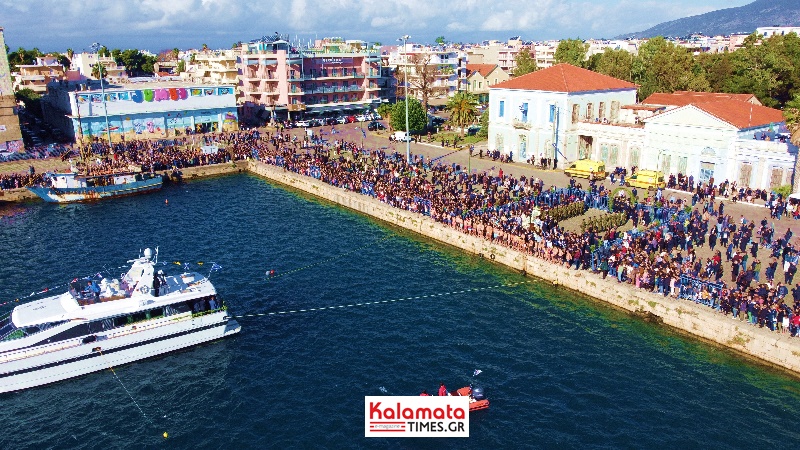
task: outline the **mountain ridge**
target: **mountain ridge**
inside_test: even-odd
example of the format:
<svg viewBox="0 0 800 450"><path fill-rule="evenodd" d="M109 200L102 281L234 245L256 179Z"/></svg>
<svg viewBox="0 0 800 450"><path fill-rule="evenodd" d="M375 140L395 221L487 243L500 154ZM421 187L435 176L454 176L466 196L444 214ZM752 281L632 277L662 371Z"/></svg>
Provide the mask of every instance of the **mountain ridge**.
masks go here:
<svg viewBox="0 0 800 450"><path fill-rule="evenodd" d="M752 34L758 27L771 26L800 26L800 0L757 0L742 6L722 9L661 23L643 31L619 35L615 39L636 38L649 38L657 36L678 37L699 33L709 36L737 34Z"/></svg>

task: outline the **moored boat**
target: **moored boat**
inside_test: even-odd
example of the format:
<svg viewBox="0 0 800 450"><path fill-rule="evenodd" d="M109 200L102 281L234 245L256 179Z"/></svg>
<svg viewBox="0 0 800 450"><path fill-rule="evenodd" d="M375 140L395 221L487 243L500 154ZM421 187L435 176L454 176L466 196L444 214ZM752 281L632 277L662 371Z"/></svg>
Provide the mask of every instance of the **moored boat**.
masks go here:
<svg viewBox="0 0 800 450"><path fill-rule="evenodd" d="M43 185L27 187L29 190L45 201L63 203L87 201L136 194L161 189L163 182L161 175L141 172L127 171L128 172L91 175L83 175L76 172L56 173L45 173Z"/></svg>
<svg viewBox="0 0 800 450"><path fill-rule="evenodd" d="M128 262L131 268L119 278L93 277L71 280L67 292L17 306L8 314L0 318L0 392L16 391L63 380L207 342L237 333L242 327L227 314L227 306L218 298L216 290L208 278L196 272L186 272L168 276L161 270L156 271L157 257L150 249L146 249L143 256Z"/></svg>

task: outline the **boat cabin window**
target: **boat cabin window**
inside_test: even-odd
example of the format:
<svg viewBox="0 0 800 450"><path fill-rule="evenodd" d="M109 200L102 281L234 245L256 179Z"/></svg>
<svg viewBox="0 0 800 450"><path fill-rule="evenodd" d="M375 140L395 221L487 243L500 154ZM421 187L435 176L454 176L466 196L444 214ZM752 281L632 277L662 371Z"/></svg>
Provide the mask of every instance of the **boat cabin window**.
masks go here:
<svg viewBox="0 0 800 450"><path fill-rule="evenodd" d="M0 340L6 341L21 338L35 334L66 322L64 321L40 324L35 326L31 326L23 328L19 328L14 325L10 317L10 316L0 322Z"/></svg>
<svg viewBox="0 0 800 450"><path fill-rule="evenodd" d="M90 333L85 324L78 324L53 336L45 340L41 343L50 343L62 341L84 336Z"/></svg>

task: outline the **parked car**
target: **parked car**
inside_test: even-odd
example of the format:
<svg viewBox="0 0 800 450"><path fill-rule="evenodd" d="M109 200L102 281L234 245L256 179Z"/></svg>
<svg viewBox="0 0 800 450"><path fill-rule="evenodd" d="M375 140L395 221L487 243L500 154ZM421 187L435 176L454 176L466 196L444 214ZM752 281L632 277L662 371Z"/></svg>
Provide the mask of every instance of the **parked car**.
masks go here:
<svg viewBox="0 0 800 450"><path fill-rule="evenodd" d="M308 127L312 126L310 120L297 120L299 121L295 121L294 125L297 127Z"/></svg>
<svg viewBox="0 0 800 450"><path fill-rule="evenodd" d="M371 120L371 116L369 116L366 114L362 114L357 116L356 117L356 121L361 122L363 122Z"/></svg>
<svg viewBox="0 0 800 450"><path fill-rule="evenodd" d="M383 119L381 115L376 112L374 112L371 114L372 120L377 121L377 120L381 120Z"/></svg>
<svg viewBox="0 0 800 450"><path fill-rule="evenodd" d="M382 123L377 121L369 122L368 127L367 127L369 131L378 131L386 129L386 128Z"/></svg>
<svg viewBox="0 0 800 450"><path fill-rule="evenodd" d="M335 125L339 123L337 119L332 117L328 118L327 117L324 121L326 125L331 125L331 126Z"/></svg>
<svg viewBox="0 0 800 450"><path fill-rule="evenodd" d="M347 116L341 116L336 119L338 124L343 124L347 123Z"/></svg>
<svg viewBox="0 0 800 450"><path fill-rule="evenodd" d="M346 123L352 123L356 122L356 118L354 115L350 115L346 117Z"/></svg>

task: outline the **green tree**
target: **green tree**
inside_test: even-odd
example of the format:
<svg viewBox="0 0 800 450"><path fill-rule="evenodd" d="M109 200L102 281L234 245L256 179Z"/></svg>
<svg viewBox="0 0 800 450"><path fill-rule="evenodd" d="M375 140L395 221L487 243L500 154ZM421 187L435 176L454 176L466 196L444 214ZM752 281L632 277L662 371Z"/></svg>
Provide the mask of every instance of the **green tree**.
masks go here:
<svg viewBox="0 0 800 450"><path fill-rule="evenodd" d="M425 130L427 123L427 115L419 100L414 98L410 98L403 101L399 101L393 105L390 121L392 128L399 131L406 131L405 116L405 101L408 101L408 113L409 127L412 133L415 132L420 133Z"/></svg>
<svg viewBox="0 0 800 450"><path fill-rule="evenodd" d="M389 123L391 123L392 108L393 108L391 104L387 103L381 103L377 109L377 113L385 120Z"/></svg>
<svg viewBox="0 0 800 450"><path fill-rule="evenodd" d="M111 54L106 46L101 46L98 50L97 52L99 57L107 57L111 56Z"/></svg>
<svg viewBox="0 0 800 450"><path fill-rule="evenodd" d="M655 92L673 92L677 90L708 90L708 83L699 67L695 66L692 54L686 48L677 46L661 37L655 37L642 45L632 65L632 81L640 85L639 96L643 99Z"/></svg>
<svg viewBox="0 0 800 450"><path fill-rule="evenodd" d="M606 48L602 54L599 54L599 58L593 70L603 74L627 81L632 81L632 67L634 59L633 54L625 50Z"/></svg>
<svg viewBox="0 0 800 450"><path fill-rule="evenodd" d="M480 138L488 138L489 118L489 108L485 108L487 109L481 114L479 122L480 124L480 129L476 135Z"/></svg>
<svg viewBox="0 0 800 450"><path fill-rule="evenodd" d="M16 100L23 103L27 111L40 118L42 117L41 100L41 95L29 88L24 88L14 93Z"/></svg>
<svg viewBox="0 0 800 450"><path fill-rule="evenodd" d="M519 51L515 57L515 67L512 73L515 77L524 75L536 71L538 68L535 58L532 54L530 49L524 48Z"/></svg>
<svg viewBox="0 0 800 450"><path fill-rule="evenodd" d="M729 85L730 91L740 93L752 93L766 106L779 107L792 99L792 95L800 85L800 40L795 32L787 35L776 35L766 39L754 33L746 38L742 47L731 54L731 63L733 67L733 74Z"/></svg>
<svg viewBox="0 0 800 450"><path fill-rule="evenodd" d="M176 73L179 74L185 72L185 61L183 60L179 60L176 66Z"/></svg>
<svg viewBox="0 0 800 450"><path fill-rule="evenodd" d="M72 59L74 54L74 50L71 48L67 48L66 53L67 57L71 60Z"/></svg>
<svg viewBox="0 0 800 450"><path fill-rule="evenodd" d="M37 47L30 50L27 50L20 46L16 51L7 53L11 72L18 72L18 65L27 65L34 64L37 57L44 56Z"/></svg>
<svg viewBox="0 0 800 450"><path fill-rule="evenodd" d="M800 93L795 93L792 99L784 106L783 113L787 127L791 134L791 141L795 146L800 146ZM796 172L796 178L798 175Z"/></svg>
<svg viewBox="0 0 800 450"><path fill-rule="evenodd" d="M448 100L446 108L451 114L450 121L456 126L462 128L460 133L463 138L465 128L475 121L478 103L474 95L467 92L458 92Z"/></svg>
<svg viewBox="0 0 800 450"><path fill-rule="evenodd" d="M91 76L96 79L105 78L107 75L107 71L106 67L99 62L96 62L92 67L92 71Z"/></svg>
<svg viewBox="0 0 800 450"><path fill-rule="evenodd" d="M178 61L179 53L180 55L180 50L177 48L173 48L171 54L172 52L173 59L176 61Z"/></svg>
<svg viewBox="0 0 800 450"><path fill-rule="evenodd" d="M435 43L439 45L443 45L447 42L446 41L444 36L439 36L435 39Z"/></svg>
<svg viewBox="0 0 800 450"><path fill-rule="evenodd" d="M587 61L586 55L590 44L588 44L579 39L567 39L559 42L554 57L556 63L566 63L581 67L586 67Z"/></svg>

